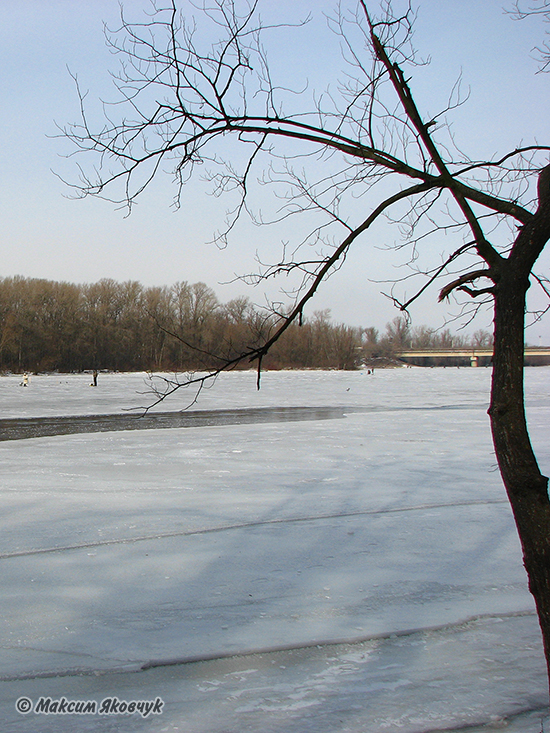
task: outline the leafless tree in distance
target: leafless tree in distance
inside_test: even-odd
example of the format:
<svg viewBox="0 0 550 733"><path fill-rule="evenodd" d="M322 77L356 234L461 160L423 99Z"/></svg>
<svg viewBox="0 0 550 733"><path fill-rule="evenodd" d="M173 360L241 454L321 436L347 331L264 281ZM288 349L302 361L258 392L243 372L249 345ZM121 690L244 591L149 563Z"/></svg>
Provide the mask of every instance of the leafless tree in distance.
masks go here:
<svg viewBox="0 0 550 733"><path fill-rule="evenodd" d="M547 478L541 474L530 442L524 410L523 363L526 294L531 282L545 284L533 269L550 236L550 146L532 143L478 161L456 148L449 124L455 108L463 102L458 84L440 110L424 113L415 100L412 83L421 63L412 45L413 7L399 0L383 0L380 4L364 0L343 2L329 21L342 49L340 85L322 93L296 90L274 79L263 43L266 34L292 30L261 24L258 1L207 0L195 10L196 20L178 8L176 0L168 0L141 23L130 23L123 15L120 29L107 37L122 61L115 79L119 97L96 130L88 118L83 94L80 122L63 130L78 151L96 157L97 169L82 174L76 189L83 196L105 196L129 208L166 166L175 176L177 205L185 205L184 189L207 166L217 194L227 196L234 202L217 240L224 244L244 215L257 222L302 218L312 223L306 235L287 244L279 261L258 269L256 282L282 275L294 283L292 305L283 308L262 345L245 351L207 375L166 382L161 399L187 384L201 385L221 371L254 360L260 369L263 356L304 310L324 280L343 263L351 247L372 245L371 232L383 221L396 223L410 252L411 267L425 278L412 297L394 300L404 312L434 281L442 279L439 298L464 297L474 305L489 303L494 311L494 354L489 415L497 459L517 525L531 592L535 598L548 664L550 660L550 507ZM270 217L253 210L253 192L258 181L277 198L278 213ZM421 264L434 239L441 257L428 266ZM460 243L445 251L444 232L461 236Z"/></svg>

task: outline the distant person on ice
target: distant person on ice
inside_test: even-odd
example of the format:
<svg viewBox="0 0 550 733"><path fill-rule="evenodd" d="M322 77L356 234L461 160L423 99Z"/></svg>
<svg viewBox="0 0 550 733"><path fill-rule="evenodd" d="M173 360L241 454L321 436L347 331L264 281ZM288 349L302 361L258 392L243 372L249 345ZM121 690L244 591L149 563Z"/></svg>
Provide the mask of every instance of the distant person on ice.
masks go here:
<svg viewBox="0 0 550 733"><path fill-rule="evenodd" d="M98 372L95 368L93 371L93 381L91 385L89 386L92 386L97 387L98 373Z"/></svg>
<svg viewBox="0 0 550 733"><path fill-rule="evenodd" d="M20 384L20 386L27 387L29 381L28 374L25 372L23 376L22 381Z"/></svg>

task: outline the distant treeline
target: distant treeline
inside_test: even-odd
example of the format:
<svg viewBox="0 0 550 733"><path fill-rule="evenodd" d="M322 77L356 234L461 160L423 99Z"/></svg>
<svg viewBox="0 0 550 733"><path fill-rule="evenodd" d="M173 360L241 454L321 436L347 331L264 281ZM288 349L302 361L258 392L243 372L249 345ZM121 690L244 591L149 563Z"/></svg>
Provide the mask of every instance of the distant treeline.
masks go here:
<svg viewBox="0 0 550 733"><path fill-rule="evenodd" d="M102 369L125 371L184 371L218 367L221 362L264 342L274 328L275 318L242 296L221 304L213 290L203 283L179 282L169 287L145 287L134 281L120 283L110 279L83 285L19 277L0 278L0 371L59 371L66 372ZM435 332L425 327L412 328L400 316L387 326L383 336L374 328L351 327L330 322L330 311L319 311L300 325L292 325L264 360L264 368L317 368L352 369L371 361L392 359L399 350L406 348L429 348L474 345L487 347L492 341L486 332L477 332L472 339L458 337L447 331Z"/></svg>

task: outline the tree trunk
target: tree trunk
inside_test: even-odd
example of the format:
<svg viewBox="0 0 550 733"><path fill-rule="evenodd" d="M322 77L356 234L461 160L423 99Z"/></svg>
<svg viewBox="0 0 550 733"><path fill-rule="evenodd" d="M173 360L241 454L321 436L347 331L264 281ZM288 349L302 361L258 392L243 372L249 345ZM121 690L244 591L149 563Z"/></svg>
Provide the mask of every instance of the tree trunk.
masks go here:
<svg viewBox="0 0 550 733"><path fill-rule="evenodd" d="M495 288L495 333L490 415L494 446L500 470L513 512L523 551L523 558L529 581L529 588L535 600L543 638L544 648L550 680L550 503L548 493L548 479L541 474L532 448L527 428L524 407L523 368L524 352L524 317L529 275L520 276L515 266L509 262Z"/></svg>

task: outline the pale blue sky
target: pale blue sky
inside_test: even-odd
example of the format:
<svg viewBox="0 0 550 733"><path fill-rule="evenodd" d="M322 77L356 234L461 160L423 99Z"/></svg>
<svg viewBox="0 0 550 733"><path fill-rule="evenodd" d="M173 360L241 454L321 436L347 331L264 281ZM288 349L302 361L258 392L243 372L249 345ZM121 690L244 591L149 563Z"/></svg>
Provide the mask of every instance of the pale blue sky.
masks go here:
<svg viewBox="0 0 550 733"><path fill-rule="evenodd" d="M267 260L275 244L263 230L243 229L243 238L222 252L204 244L211 238L214 218L224 203L210 197L198 185L189 192L189 205L174 213L170 207L172 192L168 175L157 183L127 219L109 203L92 199L77 201L66 198L69 192L51 170L70 176L74 164L59 157L67 148L65 143L50 137L56 133L54 120L63 125L78 118L78 100L67 67L76 73L91 99L109 96L111 84L107 71L118 63L105 47L102 23L116 24L119 10L118 0L0 0L0 92L3 101L0 122L0 253L0 276L18 275L88 283L106 277L122 281L132 279L147 285L171 284L178 280L203 281L214 288L222 302L242 293L261 303L263 297L243 284L217 285L238 273L252 272L254 252L265 245ZM455 132L461 148L473 156L488 157L536 139L548 143L549 75L536 74L537 65L530 55L531 48L543 39L544 27L539 19L515 23L501 10L507 0L419 0L416 44L422 55L431 57L431 66L418 70L411 82L422 110L437 111L460 71L471 94L468 104L455 113ZM313 308L331 308L334 319L353 325L382 327L398 313L379 292L383 286L367 282L369 277L382 279L394 276L394 257L358 244L345 266L321 289ZM329 0L262 0L265 14L283 17L314 15L304 43L291 42L276 49L273 60L276 70L298 80L301 73L322 88L325 79L333 79L341 62L322 15L336 4ZM448 310L436 304L433 291L412 312L415 324L441 325ZM527 338L531 343L550 342L549 318L545 324L535 326ZM149 7L147 0L129 0L124 4L131 18L140 18L140 10ZM490 327L488 316L475 326Z"/></svg>

